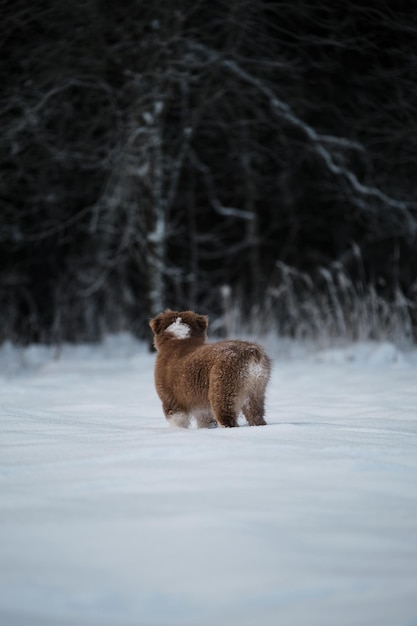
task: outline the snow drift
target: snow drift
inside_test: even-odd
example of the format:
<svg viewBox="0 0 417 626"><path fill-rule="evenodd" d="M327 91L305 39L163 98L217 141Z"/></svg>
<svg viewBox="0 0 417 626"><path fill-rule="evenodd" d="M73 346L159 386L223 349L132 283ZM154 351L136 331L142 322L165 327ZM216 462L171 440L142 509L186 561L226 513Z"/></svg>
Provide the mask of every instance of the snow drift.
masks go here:
<svg viewBox="0 0 417 626"><path fill-rule="evenodd" d="M406 625L417 623L417 361L415 353L402 354L389 344L353 345L347 348L283 358L277 351L267 399L266 428L172 430L166 425L153 384L154 355L127 336L108 339L101 347L64 347L58 360L49 348L35 347L19 350L8 344L0 349L1 496L0 501L0 623L11 626L87 625L92 626L210 626L214 625L265 626Z"/></svg>

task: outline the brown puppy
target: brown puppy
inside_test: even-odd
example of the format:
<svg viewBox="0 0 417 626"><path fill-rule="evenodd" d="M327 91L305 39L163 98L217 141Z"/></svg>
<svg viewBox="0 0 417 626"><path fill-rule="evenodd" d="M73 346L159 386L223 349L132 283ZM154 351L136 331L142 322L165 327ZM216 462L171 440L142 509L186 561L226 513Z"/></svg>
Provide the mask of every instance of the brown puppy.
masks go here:
<svg viewBox="0 0 417 626"><path fill-rule="evenodd" d="M155 372L155 385L166 417L171 425L187 428L193 415L196 419L198 427L210 427L218 425L228 427L238 426L237 420L241 410L250 425L265 425L264 414L264 403L265 389L270 376L271 362L259 344L237 340L226 340L215 343L206 343L207 316L197 314L192 311L179 312L167 310L148 322L154 334L154 343L157 353Z"/></svg>

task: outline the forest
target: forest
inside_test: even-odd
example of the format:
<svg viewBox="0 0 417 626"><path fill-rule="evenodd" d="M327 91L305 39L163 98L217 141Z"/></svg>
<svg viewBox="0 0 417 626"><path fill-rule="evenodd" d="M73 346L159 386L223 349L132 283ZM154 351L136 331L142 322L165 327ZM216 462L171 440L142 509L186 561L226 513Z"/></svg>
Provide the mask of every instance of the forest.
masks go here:
<svg viewBox="0 0 417 626"><path fill-rule="evenodd" d="M0 341L57 343L99 340L105 333L127 331L147 339L149 317L166 308L193 309L211 316L213 333L271 332L294 338L345 337L353 340L386 338L405 343L417 340L417 3L402 0L359 3L297 0L172 0L168 1L40 0L35 5L21 0L0 0L0 91Z"/></svg>

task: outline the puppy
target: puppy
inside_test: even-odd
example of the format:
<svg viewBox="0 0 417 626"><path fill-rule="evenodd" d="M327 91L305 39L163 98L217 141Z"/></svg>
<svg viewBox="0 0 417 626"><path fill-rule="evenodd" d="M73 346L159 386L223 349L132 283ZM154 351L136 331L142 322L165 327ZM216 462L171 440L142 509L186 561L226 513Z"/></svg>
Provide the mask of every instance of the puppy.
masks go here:
<svg viewBox="0 0 417 626"><path fill-rule="evenodd" d="M264 414L264 403L265 389L270 376L271 361L260 346L255 343L237 340L226 340L215 343L206 343L206 332L209 317L190 311L179 312L167 310L148 322L154 334L154 345L157 351L155 370L155 379L156 389L161 401L166 418L171 425L187 428L193 415L196 419L198 427L211 427L219 425L223 427L236 427L239 413L243 413L249 425L265 425Z"/></svg>

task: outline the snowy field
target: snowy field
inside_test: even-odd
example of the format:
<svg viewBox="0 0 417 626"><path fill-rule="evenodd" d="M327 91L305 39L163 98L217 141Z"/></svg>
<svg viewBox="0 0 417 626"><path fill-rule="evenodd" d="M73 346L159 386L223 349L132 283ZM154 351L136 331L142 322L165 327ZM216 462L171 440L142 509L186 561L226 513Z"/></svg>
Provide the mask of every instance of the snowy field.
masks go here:
<svg viewBox="0 0 417 626"><path fill-rule="evenodd" d="M9 626L417 626L417 353L400 353L390 344L363 344L336 350L283 354L273 342L266 346L275 362L268 393L266 427L205 430L174 430L166 425L153 384L153 358L142 345L125 336L108 339L101 347L65 347L57 359L49 349L34 347L19 351L7 344L0 349L0 625Z"/></svg>

